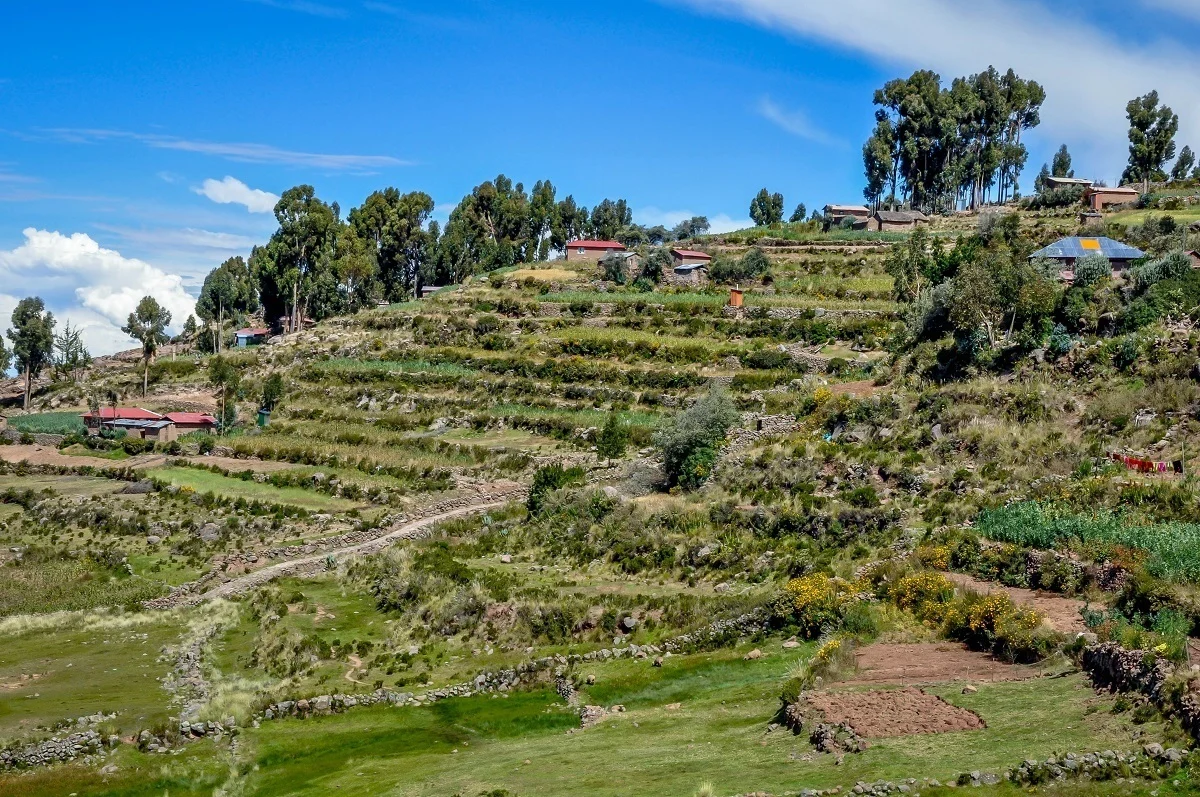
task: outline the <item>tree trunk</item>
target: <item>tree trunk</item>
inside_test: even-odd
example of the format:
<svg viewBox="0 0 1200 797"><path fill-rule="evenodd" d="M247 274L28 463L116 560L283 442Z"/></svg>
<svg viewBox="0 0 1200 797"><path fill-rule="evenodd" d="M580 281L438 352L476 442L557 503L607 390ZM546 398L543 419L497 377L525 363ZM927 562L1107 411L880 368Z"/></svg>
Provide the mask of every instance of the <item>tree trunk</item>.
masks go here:
<svg viewBox="0 0 1200 797"><path fill-rule="evenodd" d="M27 365L25 372L25 389L23 407L24 411L28 412L30 407L31 395L31 370Z"/></svg>

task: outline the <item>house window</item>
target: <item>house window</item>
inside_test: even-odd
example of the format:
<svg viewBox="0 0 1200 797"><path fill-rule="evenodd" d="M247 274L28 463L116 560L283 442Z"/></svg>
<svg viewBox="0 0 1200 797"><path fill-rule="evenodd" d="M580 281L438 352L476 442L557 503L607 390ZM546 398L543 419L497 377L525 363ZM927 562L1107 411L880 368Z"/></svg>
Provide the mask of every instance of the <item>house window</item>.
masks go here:
<svg viewBox="0 0 1200 797"><path fill-rule="evenodd" d="M578 254L585 254L586 252L586 248L581 246L578 250Z"/></svg>

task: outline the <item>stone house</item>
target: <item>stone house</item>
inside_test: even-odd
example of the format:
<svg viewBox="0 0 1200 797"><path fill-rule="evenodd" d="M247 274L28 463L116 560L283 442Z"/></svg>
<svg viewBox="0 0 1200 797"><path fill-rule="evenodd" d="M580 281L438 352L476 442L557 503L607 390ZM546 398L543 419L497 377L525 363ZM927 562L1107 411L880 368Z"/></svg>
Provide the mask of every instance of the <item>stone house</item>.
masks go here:
<svg viewBox="0 0 1200 797"><path fill-rule="evenodd" d="M865 229L876 232L910 232L918 227L929 223L929 218L919 210L891 211L880 210L875 212L867 219Z"/></svg>

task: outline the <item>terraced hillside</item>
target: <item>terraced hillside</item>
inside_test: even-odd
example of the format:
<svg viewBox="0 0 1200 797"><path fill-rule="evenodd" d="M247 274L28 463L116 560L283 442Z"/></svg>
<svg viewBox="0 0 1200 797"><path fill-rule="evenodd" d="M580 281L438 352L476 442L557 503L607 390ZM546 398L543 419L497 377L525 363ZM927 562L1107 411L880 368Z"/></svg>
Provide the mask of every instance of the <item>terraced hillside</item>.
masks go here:
<svg viewBox="0 0 1200 797"><path fill-rule="evenodd" d="M39 436L68 416L10 416L10 445L0 445L0 741L0 792L27 794L459 794L468 795L842 793L948 793L952 782L997 795L1054 781L1056 793L1185 793L1196 784L1188 730L1196 726L1186 661L1196 619L1192 546L1198 518L1190 479L1132 471L1109 455L1120 450L1168 461L1193 445L1195 341L1160 324L1139 335L1134 361L1120 359L1121 340L1085 339L1061 359L1026 357L1006 373L975 371L942 385L921 377L885 262L898 236L818 235L795 241L732 235L701 242L723 258L742 259L757 242L770 270L745 284L745 306L728 307L729 286L638 289L603 281L599 268L558 262L493 271L414 302L372 309L232 354L240 425L220 438L191 437L161 448ZM147 409L216 409L208 359L187 350L157 365ZM71 412L93 388L132 391L141 379L132 363L95 371L82 386L52 386L38 396L45 411ZM281 375L287 391L264 429L252 423L264 381ZM946 249L979 220L947 219L931 231ZM1076 223L1063 214L1020 218L1036 237ZM1150 652L1125 661L1104 643Z"/></svg>

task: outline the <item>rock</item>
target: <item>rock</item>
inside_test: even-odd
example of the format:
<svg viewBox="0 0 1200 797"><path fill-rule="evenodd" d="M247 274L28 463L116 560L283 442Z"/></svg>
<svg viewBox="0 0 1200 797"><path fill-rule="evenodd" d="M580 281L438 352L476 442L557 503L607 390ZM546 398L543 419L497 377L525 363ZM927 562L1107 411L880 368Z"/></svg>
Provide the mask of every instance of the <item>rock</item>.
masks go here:
<svg viewBox="0 0 1200 797"><path fill-rule="evenodd" d="M674 702L676 703L667 704L665 707L666 710L671 711L679 710L681 707L681 702Z"/></svg>
<svg viewBox="0 0 1200 797"><path fill-rule="evenodd" d="M509 564L513 561L511 554L502 554L499 558L500 563Z"/></svg>
<svg viewBox="0 0 1200 797"><path fill-rule="evenodd" d="M627 616L621 622L622 627L627 631L632 631L637 626L637 622L636 618L631 617Z"/></svg>
<svg viewBox="0 0 1200 797"><path fill-rule="evenodd" d="M605 486L602 491L605 496L612 500L620 500L621 496L620 492L615 487L609 486Z"/></svg>
<svg viewBox="0 0 1200 797"><path fill-rule="evenodd" d="M663 656L656 656L653 660L653 667L663 667Z"/></svg>
<svg viewBox="0 0 1200 797"><path fill-rule="evenodd" d="M761 659L764 655L761 650L756 648L743 656L743 660L754 660Z"/></svg>
<svg viewBox="0 0 1200 797"><path fill-rule="evenodd" d="M594 685L596 682L596 676L593 674L589 674L585 680L587 685Z"/></svg>
<svg viewBox="0 0 1200 797"><path fill-rule="evenodd" d="M793 639L789 639L782 644L782 648L790 650L797 648L801 645L797 640Z"/></svg>
<svg viewBox="0 0 1200 797"><path fill-rule="evenodd" d="M940 422L939 424L935 424L930 428L930 433L934 440L941 440L944 436L943 428Z"/></svg>
<svg viewBox="0 0 1200 797"><path fill-rule="evenodd" d="M162 537L155 535L147 535L146 540L147 544L152 546L159 545L162 541Z"/></svg>
<svg viewBox="0 0 1200 797"><path fill-rule="evenodd" d="M975 694L979 691L977 688L971 685L967 685L961 690L963 695L970 695Z"/></svg>
<svg viewBox="0 0 1200 797"><path fill-rule="evenodd" d="M201 527L198 533L199 538L205 542L211 542L215 541L219 538L221 533L220 528L216 523L208 523Z"/></svg>

